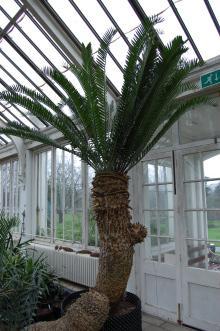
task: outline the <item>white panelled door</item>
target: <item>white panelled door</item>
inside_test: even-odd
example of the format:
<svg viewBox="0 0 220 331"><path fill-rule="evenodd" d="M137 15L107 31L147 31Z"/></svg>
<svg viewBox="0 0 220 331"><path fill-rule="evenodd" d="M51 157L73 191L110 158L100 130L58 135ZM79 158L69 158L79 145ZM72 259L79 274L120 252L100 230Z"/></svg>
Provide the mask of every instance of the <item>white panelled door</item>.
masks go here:
<svg viewBox="0 0 220 331"><path fill-rule="evenodd" d="M199 328L206 331L220 331L220 227L220 150L217 144L213 147L201 148L185 150L179 153L178 158L180 164L178 182L179 189L177 193L177 198L180 212L177 219L180 230L180 240L182 255L181 271L182 275L182 319L183 323Z"/></svg>
<svg viewBox="0 0 220 331"><path fill-rule="evenodd" d="M141 248L140 260L141 278L141 295L143 311L168 319L175 321L207 331L220 331L220 200L220 144L204 146L161 154L151 159L145 159L139 166L139 206L143 223L148 229L148 236Z"/></svg>
<svg viewBox="0 0 220 331"><path fill-rule="evenodd" d="M156 315L176 321L177 304L176 306L176 250L175 239L174 204L174 192L172 163L172 153L167 154L163 154L163 158L156 158L152 160L146 160L141 163L140 168L142 185L140 185L141 209L143 222L148 230L148 236L143 245L141 251L141 288L143 310Z"/></svg>

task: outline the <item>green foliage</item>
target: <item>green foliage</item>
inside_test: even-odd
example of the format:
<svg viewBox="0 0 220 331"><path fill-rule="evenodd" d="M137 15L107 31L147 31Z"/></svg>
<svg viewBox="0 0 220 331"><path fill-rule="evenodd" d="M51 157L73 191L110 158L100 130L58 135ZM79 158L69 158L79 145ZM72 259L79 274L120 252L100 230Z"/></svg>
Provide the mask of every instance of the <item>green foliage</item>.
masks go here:
<svg viewBox="0 0 220 331"><path fill-rule="evenodd" d="M20 329L32 322L39 301L44 299L45 297L53 295L55 291L58 291L57 279L52 272L48 271L48 267L45 260L42 256L35 258L27 254L26 248L30 241L22 241L21 236L18 241L14 241L12 234L13 228L18 225L19 221L17 217L10 217L1 212L0 215L0 277L0 322L4 327L5 330L13 330Z"/></svg>
<svg viewBox="0 0 220 331"><path fill-rule="evenodd" d="M86 162L98 172L112 171L119 172L126 172L130 169L145 156L164 134L185 111L200 104L208 101L207 97L196 96L198 97L179 98L180 94L196 88L196 85L184 81L188 74L199 65L198 61L185 61L182 56L188 51L182 38L178 36L165 46L160 43L154 26L162 20L156 16L149 19L137 29L127 55L124 71L124 80L120 97L117 100L117 105L113 103L109 105L107 101L107 85L105 72L107 51L116 31L111 29L106 32L95 59L92 51L91 44L82 45L82 66L73 63L67 67L77 78L83 90L82 96L69 80L61 72L47 67L44 71L54 83L58 84L65 93L59 103L55 104L51 99L23 86L12 86L9 91L0 92L0 99L9 102L15 103L25 108L40 119L49 123L60 131L71 147L70 151ZM18 123L10 122L6 128L1 128L0 132L42 142L49 145L66 149L52 140L44 133L36 131ZM65 115L64 106L70 107L71 116Z"/></svg>
<svg viewBox="0 0 220 331"><path fill-rule="evenodd" d="M6 215L5 214L2 210L0 213L0 256L4 255L4 253L10 246L10 249L13 245L13 240L11 232L12 229L18 225L18 219L15 217L10 217Z"/></svg>
<svg viewBox="0 0 220 331"><path fill-rule="evenodd" d="M24 255L14 254L10 251L7 251L3 258L0 276L0 290L6 294L0 298L0 321L4 323L9 330L19 329L30 323L33 319L34 314L39 299L41 288L42 279L41 268L41 261L34 262L32 258L25 257Z"/></svg>

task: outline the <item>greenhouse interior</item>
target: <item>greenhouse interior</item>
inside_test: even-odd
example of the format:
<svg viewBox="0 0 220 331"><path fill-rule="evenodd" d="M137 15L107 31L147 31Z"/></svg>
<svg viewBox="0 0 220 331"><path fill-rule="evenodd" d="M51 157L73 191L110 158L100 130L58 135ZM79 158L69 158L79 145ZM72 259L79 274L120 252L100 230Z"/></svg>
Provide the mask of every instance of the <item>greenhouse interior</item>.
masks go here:
<svg viewBox="0 0 220 331"><path fill-rule="evenodd" d="M220 331L220 64L220 0L0 0L0 330L60 330L93 331L106 330L119 331L187 330Z"/></svg>

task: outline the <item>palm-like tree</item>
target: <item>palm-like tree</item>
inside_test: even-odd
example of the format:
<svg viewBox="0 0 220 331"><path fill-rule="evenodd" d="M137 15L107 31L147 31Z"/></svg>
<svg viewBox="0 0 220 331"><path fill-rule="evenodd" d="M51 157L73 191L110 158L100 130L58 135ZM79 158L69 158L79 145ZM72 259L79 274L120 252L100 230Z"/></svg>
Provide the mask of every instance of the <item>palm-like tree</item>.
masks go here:
<svg viewBox="0 0 220 331"><path fill-rule="evenodd" d="M105 69L107 53L115 31L109 29L105 34L95 60L92 51L91 44L82 45L82 66L73 64L68 67L77 78L81 85L84 92L82 96L69 80L59 71L50 68L44 69L48 76L61 87L65 94L60 103L56 105L51 99L23 86L13 86L10 90L0 93L0 99L20 105L42 120L47 122L59 130L67 141L71 148L70 152L78 156L96 170L93 182L93 206L100 237L100 254L99 269L96 285L96 290L106 295L112 304L120 300L125 290L132 265L132 261L135 244L143 241L146 235L146 229L141 225L132 223L129 208L128 179L128 171L138 163L151 149L178 118L182 114L191 107L207 101L205 97L199 97L184 99L178 98L179 94L196 87L184 81L190 71L200 64L196 60L192 61L183 60L182 56L187 50L185 44L180 36L173 39L166 47L160 43L153 25L160 20L155 16L137 29L127 55L124 71L124 80L120 96L115 104L108 105L107 88ZM37 141L67 150L64 146L52 140L46 134L11 121L6 128L1 128L0 132ZM71 116L67 116L63 111L64 104L68 106L71 112Z"/></svg>

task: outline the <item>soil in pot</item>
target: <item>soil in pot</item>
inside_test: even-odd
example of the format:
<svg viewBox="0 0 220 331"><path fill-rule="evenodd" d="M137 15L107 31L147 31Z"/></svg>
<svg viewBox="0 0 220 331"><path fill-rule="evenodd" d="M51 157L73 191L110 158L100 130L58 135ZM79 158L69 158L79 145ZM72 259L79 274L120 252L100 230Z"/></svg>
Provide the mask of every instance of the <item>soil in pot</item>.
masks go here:
<svg viewBox="0 0 220 331"><path fill-rule="evenodd" d="M57 296L53 298L49 298L47 301L43 302L42 302L38 305L36 314L35 319L34 317L35 322L56 320L61 317L61 308L63 300L71 294L72 292L71 290L63 288L62 295Z"/></svg>

